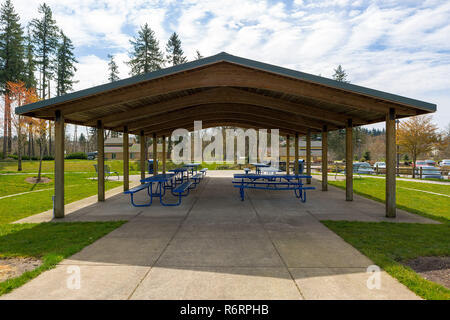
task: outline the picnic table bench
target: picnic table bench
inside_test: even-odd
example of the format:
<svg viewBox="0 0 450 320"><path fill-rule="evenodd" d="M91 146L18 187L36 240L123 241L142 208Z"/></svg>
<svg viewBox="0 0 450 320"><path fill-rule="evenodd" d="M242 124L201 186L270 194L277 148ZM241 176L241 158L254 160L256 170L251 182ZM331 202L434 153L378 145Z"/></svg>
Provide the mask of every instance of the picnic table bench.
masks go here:
<svg viewBox="0 0 450 320"><path fill-rule="evenodd" d="M202 173L205 177L208 170L208 168L204 168L199 171Z"/></svg>
<svg viewBox="0 0 450 320"><path fill-rule="evenodd" d="M302 179L313 178L310 176L303 175L269 174L265 175L257 174L235 174L232 182L234 187L239 188L241 200L243 201L245 196L245 189L277 190L293 190L296 197L300 199L302 202L306 202L306 190L313 190L316 188L311 186L305 187L302 182Z"/></svg>
<svg viewBox="0 0 450 320"><path fill-rule="evenodd" d="M158 197L161 205L166 206L176 206L181 205L182 197L188 195L191 189L195 189L206 174L207 169L191 176L192 177L186 176L186 182L185 179L184 172L188 172L187 168L170 169L171 173L164 174L160 174L140 180L142 184L124 192L124 194L130 194L131 200L131 204L136 207L144 207L151 206L153 197ZM138 192L143 190L146 189L150 199L147 203L141 204L137 204L134 199L134 195ZM173 203L167 203L163 199L168 188L174 196L178 198L177 202ZM154 191L153 184L157 184ZM182 182L178 186L177 182Z"/></svg>
<svg viewBox="0 0 450 320"><path fill-rule="evenodd" d="M131 202L133 206L138 207L146 207L151 205L153 197L152 196L152 189L151 191L152 184L150 183L145 183L133 188L128 190L123 193L126 194L130 194L131 196ZM134 201L134 194L144 189L147 189L148 195L150 196L150 200L148 203L142 204L136 204Z"/></svg>
<svg viewBox="0 0 450 320"><path fill-rule="evenodd" d="M174 177L175 184L180 183L178 182L183 183L185 179L188 180L188 169L184 167L180 168L177 168L169 170L169 172L171 172L175 174L175 179ZM186 172L186 176L185 174Z"/></svg>
<svg viewBox="0 0 450 320"><path fill-rule="evenodd" d="M197 173L198 167L202 164L198 163L187 163L189 164L185 164L184 167L185 167L189 170L191 175L194 175L194 172Z"/></svg>
<svg viewBox="0 0 450 320"><path fill-rule="evenodd" d="M196 187L200 182L203 177L203 174L201 173L197 173L197 174L191 177L192 178L189 178L193 180L193 183L191 187L192 189Z"/></svg>
<svg viewBox="0 0 450 320"><path fill-rule="evenodd" d="M118 180L120 180L120 178L119 173L115 171L111 171L109 165L104 165L105 180L108 180L109 177L113 175L117 175ZM94 164L94 167L97 174L98 174L98 169L97 164Z"/></svg>

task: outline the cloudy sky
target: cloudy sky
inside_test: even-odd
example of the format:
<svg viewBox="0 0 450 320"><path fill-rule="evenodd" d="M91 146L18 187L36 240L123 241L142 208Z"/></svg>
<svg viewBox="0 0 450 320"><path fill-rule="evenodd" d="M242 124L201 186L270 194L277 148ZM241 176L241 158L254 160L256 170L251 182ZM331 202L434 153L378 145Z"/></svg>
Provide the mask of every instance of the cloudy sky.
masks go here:
<svg viewBox="0 0 450 320"><path fill-rule="evenodd" d="M346 70L352 83L438 104L438 110L433 119L442 129L450 124L450 0L361 0L357 1L341 0L314 0L260 1L240 0L204 1L100 0L47 0L59 25L74 42L78 62L76 90L107 82L107 54L114 54L119 64L121 78L128 77L129 68L123 63L128 59L129 41L143 23L148 23L155 32L163 49L170 34L175 31L180 35L186 56L191 60L198 49L204 57L223 51L236 55L331 78L334 69L339 63ZM24 25L38 15L37 9L41 0L12 0Z"/></svg>

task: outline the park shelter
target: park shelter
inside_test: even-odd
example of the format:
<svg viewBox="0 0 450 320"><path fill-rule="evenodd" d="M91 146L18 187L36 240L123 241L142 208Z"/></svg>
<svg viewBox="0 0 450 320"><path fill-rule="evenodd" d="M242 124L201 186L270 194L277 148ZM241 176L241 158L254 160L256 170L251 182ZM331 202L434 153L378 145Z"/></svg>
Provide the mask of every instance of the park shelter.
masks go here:
<svg viewBox="0 0 450 320"><path fill-rule="evenodd" d="M114 130L123 133L124 145L124 158L128 159L128 133L139 135L143 142L148 135L154 138L170 135L177 128L193 129L194 121L201 120L203 128L222 126L233 126L245 128L278 128L281 134L294 137L294 158L298 159L298 145L299 135L306 136L306 162L307 174L311 169L311 133L322 133L323 148L322 175L322 190L327 191L327 131L341 129L346 129L346 200L353 201L352 164L352 127L386 121L386 217L396 217L395 175L396 153L396 138L395 119L435 112L437 105L421 101L301 72L235 56L222 52L217 55L72 93L16 108L17 114L55 121L55 217L64 217L64 123L68 123L96 127L98 136L98 201L105 201L104 176L104 129ZM129 188L129 165L127 159L124 164L124 190ZM141 176L145 176L145 159L141 159Z"/></svg>

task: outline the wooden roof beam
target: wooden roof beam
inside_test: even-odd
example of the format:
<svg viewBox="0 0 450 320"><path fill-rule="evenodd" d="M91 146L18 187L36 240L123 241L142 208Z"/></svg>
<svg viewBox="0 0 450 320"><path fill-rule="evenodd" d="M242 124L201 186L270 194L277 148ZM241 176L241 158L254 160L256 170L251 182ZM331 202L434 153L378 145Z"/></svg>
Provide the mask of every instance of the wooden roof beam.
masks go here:
<svg viewBox="0 0 450 320"><path fill-rule="evenodd" d="M88 97L75 102L69 102L52 106L46 110L60 109L66 115L114 105L118 105L133 101L139 101L140 99L179 91L205 87L246 87L263 89L295 95L342 106L386 114L388 107L394 107L401 112L410 112L408 107L393 103L382 102L378 99L310 82L294 79L225 62L220 62L201 69L196 69L162 78L141 83Z"/></svg>
<svg viewBox="0 0 450 320"><path fill-rule="evenodd" d="M209 90L178 98L137 108L120 113L92 119L86 122L86 126L94 123L98 120L102 120L106 125L113 126L121 126L129 122L175 110L191 106L196 106L202 104L225 103L235 103L253 105L288 113L294 114L313 121L320 121L329 125L345 126L346 116L339 113L295 103L290 102L253 93L233 88L214 88ZM365 124L367 121L354 117L355 123Z"/></svg>
<svg viewBox="0 0 450 320"><path fill-rule="evenodd" d="M224 103L225 104L219 104L201 105L182 109L166 113L148 117L137 121L124 122L123 125L119 126L116 130L124 125L128 126L130 130L136 130L154 124L168 122L168 120L176 120L185 118L187 114L191 117L198 117L198 120L201 120L203 116L220 113L242 114L243 118L251 119L253 116L257 116L267 118L269 123L270 120L281 121L294 125L300 125L319 130L323 127L323 122L315 121L303 118L303 117L256 106Z"/></svg>
<svg viewBox="0 0 450 320"><path fill-rule="evenodd" d="M214 115L211 115L207 117L206 116L201 119L194 117L191 118L187 117L183 119L141 128L139 130L131 131L131 133L136 134L142 130L145 132L153 132L160 131L166 129L170 130L174 130L178 128L183 128L193 126L194 121L202 120L202 122L213 121L219 125L223 122L230 122L253 125L262 128L274 129L278 129L286 131L295 132L306 133L308 128L300 126L288 125L282 122L277 121L277 122L269 120L255 116L250 119L243 119L241 115L237 114L226 114L224 115L218 114Z"/></svg>
<svg viewBox="0 0 450 320"><path fill-rule="evenodd" d="M229 126L234 127L245 129L256 129L254 130L262 129L266 129L268 128L263 128L259 125L254 125L243 123L237 122L233 122L233 120L226 121L222 120L223 121L204 121L202 124L202 129L217 127ZM144 135L150 135L155 133L159 136L163 135L170 136L176 128L169 128L167 129L163 129L159 131L144 131ZM280 135L293 134L296 132L303 134L307 134L301 131L279 129ZM183 128L191 132L194 130L193 124L185 125Z"/></svg>

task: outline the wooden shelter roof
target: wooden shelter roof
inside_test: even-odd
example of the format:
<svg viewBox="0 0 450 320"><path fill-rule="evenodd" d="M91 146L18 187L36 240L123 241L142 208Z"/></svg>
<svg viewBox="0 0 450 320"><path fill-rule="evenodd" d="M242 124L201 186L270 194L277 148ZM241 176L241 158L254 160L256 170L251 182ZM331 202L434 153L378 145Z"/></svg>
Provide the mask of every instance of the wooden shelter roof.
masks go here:
<svg viewBox="0 0 450 320"><path fill-rule="evenodd" d="M102 121L106 129L122 131L125 125L132 134L170 134L174 129L181 128L192 130L194 120L203 120L203 128L219 126L237 126L247 128L278 128L283 133L305 133L308 128L317 133L326 125L329 130L344 128L347 120L352 119L354 125L362 125L385 121L389 108L395 108L399 118L428 113L436 111L436 105L421 101L301 72L235 56L223 52L213 56L122 80L98 86L16 108L17 114L52 120L55 118L55 111L59 110L67 123L91 126L95 126L98 120Z"/></svg>

